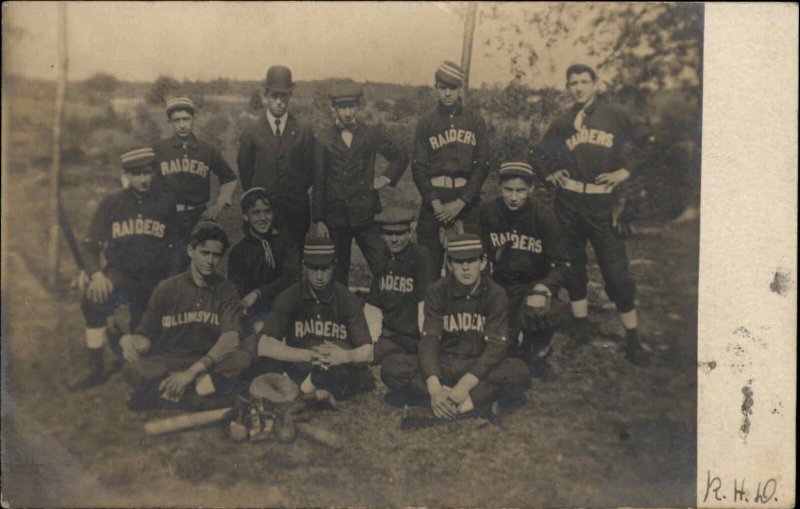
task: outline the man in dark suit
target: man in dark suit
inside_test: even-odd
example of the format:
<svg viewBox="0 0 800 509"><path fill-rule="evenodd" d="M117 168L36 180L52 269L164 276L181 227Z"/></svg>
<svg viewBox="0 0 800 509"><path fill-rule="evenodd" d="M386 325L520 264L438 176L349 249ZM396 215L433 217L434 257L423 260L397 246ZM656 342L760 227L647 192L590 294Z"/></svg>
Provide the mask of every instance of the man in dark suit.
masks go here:
<svg viewBox="0 0 800 509"><path fill-rule="evenodd" d="M276 224L289 232L297 245L302 245L310 223L310 204L308 192L312 182L312 166L314 139L311 128L288 112L288 105L292 96L293 85L291 70L284 66L277 65L269 68L266 75L265 92L266 113L246 128L240 136L237 160L240 180L245 191L255 187L263 187L274 196L274 206L276 210Z"/></svg>
<svg viewBox="0 0 800 509"><path fill-rule="evenodd" d="M314 159L313 205L312 209L314 224L313 233L318 236L330 237L335 246L337 258L334 279L347 286L350 268L351 244L355 238L373 275L385 246L373 217L382 210L378 190L388 185L395 186L405 171L409 161L409 155L377 125L367 125L357 119L356 112L362 102L363 90L356 83L343 83L332 86L329 92L334 120L333 124L318 131ZM382 174L376 175L375 164L378 153L390 163Z"/></svg>

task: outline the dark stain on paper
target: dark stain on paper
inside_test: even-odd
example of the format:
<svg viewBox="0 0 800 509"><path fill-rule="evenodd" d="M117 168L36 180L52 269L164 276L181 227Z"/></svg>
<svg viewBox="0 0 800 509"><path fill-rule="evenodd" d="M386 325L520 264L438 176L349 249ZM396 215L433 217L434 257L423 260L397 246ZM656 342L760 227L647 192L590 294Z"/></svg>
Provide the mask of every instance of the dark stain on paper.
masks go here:
<svg viewBox="0 0 800 509"><path fill-rule="evenodd" d="M782 296L786 296L790 290L792 282L791 275L789 272L780 268L776 270L773 280L770 284L770 290L773 292Z"/></svg>
<svg viewBox="0 0 800 509"><path fill-rule="evenodd" d="M744 397L741 409L743 416L743 422L740 428L740 435L743 440L746 439L751 427L750 415L752 415L752 408L754 405L754 394L751 388L752 379L747 382L741 391Z"/></svg>

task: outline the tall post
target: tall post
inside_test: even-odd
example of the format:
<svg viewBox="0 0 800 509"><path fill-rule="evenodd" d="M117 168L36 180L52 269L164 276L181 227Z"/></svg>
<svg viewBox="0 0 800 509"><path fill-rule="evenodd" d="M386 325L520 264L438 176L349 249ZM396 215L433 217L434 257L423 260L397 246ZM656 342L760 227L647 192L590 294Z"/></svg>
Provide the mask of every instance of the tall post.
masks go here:
<svg viewBox="0 0 800 509"><path fill-rule="evenodd" d="M52 289L57 282L59 270L60 248L59 214L60 206L62 124L64 115L64 106L67 76L67 37L66 14L66 0L58 3L57 32L57 46L58 50L57 77L53 131L52 160L49 184L49 219L50 229L49 234L47 276L49 285Z"/></svg>
<svg viewBox="0 0 800 509"><path fill-rule="evenodd" d="M471 58L474 32L476 21L476 15L478 6L478 2L470 1L467 6L467 11L465 20L464 35L462 50L461 66L465 75L463 86L463 98L466 103L469 84L469 79Z"/></svg>

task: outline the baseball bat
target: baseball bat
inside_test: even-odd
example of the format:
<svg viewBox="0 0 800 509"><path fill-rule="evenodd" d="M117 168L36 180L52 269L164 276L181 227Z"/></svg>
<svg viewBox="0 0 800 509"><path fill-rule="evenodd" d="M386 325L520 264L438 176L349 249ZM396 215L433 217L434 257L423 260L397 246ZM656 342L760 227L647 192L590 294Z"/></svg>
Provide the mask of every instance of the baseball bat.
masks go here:
<svg viewBox="0 0 800 509"><path fill-rule="evenodd" d="M205 411L150 421L145 424L145 431L151 435L157 435L186 430L210 424L224 420L234 408L229 407L221 409Z"/></svg>
<svg viewBox="0 0 800 509"><path fill-rule="evenodd" d="M59 226L64 234L71 253L78 269L82 271L86 269L83 260L82 255L70 224L62 205L59 202Z"/></svg>
<svg viewBox="0 0 800 509"><path fill-rule="evenodd" d="M308 423L296 423L295 425L298 431L305 437L317 443L332 448L330 449L338 450L342 449L344 445L343 439L338 435L327 430Z"/></svg>

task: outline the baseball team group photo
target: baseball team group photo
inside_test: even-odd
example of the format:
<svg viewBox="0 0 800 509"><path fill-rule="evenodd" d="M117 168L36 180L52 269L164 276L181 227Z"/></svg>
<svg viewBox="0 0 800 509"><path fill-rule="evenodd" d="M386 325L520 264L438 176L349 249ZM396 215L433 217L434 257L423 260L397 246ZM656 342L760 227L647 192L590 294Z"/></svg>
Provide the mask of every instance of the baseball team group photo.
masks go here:
<svg viewBox="0 0 800 509"><path fill-rule="evenodd" d="M703 13L702 4L538 4L493 2L375 3L11 3L4 36L3 104L3 499L13 507L95 507L456 506L479 507L598 506L691 506L696 494L697 311Z"/></svg>

